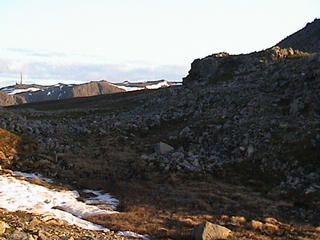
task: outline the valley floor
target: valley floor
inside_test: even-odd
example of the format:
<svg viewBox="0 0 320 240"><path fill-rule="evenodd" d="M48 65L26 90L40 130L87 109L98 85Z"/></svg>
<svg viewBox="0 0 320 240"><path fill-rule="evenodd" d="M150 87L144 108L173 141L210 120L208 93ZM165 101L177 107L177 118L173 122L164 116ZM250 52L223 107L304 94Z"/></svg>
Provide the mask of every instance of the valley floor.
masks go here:
<svg viewBox="0 0 320 240"><path fill-rule="evenodd" d="M74 225L72 226L58 219L54 215L30 213L21 211L8 213L3 208L0 212L0 221L4 222L9 226L4 235L5 239L15 236L31 236L35 239L59 239L101 239L120 239L121 236L114 235L114 232L128 230L151 236L156 239L190 239L193 228L198 224L204 221L209 221L226 227L232 231L232 235L227 239L257 239L261 240L282 239L319 239L320 233L320 228L308 223L299 221L291 218L290 213L297 210L294 206L284 201L273 201L264 197L261 193L255 192L245 187L228 184L212 179L205 179L201 181L179 176L169 176L168 179L161 179L149 181L116 182L109 190L120 199L119 213L90 216L85 217L87 220L111 229L112 232L93 231L82 229ZM28 179L35 184L47 186L53 184L38 180ZM21 196L16 195L17 198L27 200L25 195ZM55 184L50 188L58 188ZM6 174L7 178L13 178ZM66 189L64 186L59 189Z"/></svg>

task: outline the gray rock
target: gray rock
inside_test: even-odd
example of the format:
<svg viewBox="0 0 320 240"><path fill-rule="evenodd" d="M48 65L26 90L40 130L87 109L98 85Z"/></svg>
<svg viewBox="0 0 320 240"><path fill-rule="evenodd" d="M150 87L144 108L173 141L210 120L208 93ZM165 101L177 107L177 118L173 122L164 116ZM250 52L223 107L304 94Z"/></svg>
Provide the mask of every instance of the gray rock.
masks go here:
<svg viewBox="0 0 320 240"><path fill-rule="evenodd" d="M247 151L247 153L249 158L252 156L255 151L254 147L251 145L249 145Z"/></svg>
<svg viewBox="0 0 320 240"><path fill-rule="evenodd" d="M155 147L155 151L160 154L166 154L173 151L174 149L173 147L165 143L161 142L159 142Z"/></svg>
<svg viewBox="0 0 320 240"><path fill-rule="evenodd" d="M227 239L227 237L231 234L231 230L222 226L210 223L211 222L204 222L195 227L192 233L192 239L197 240L208 240L223 239Z"/></svg>
<svg viewBox="0 0 320 240"><path fill-rule="evenodd" d="M188 126L183 129L182 130L179 135L183 137L190 137L192 134L191 130Z"/></svg>

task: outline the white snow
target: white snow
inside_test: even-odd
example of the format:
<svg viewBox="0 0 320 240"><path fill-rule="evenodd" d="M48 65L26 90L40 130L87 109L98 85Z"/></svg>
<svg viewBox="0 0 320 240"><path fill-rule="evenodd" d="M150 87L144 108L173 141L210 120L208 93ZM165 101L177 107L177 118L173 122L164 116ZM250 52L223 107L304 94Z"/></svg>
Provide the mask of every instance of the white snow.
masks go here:
<svg viewBox="0 0 320 240"><path fill-rule="evenodd" d="M12 176L0 176L0 207L12 212L17 211L23 211L38 214L52 218L59 219L71 224L76 225L82 228L97 231L110 231L109 229L104 227L82 219L84 217L107 214L118 213L114 211L120 202L109 194L99 191L86 189L82 191L93 196L83 199L83 202L78 200L80 194L76 191L61 191L50 189L45 187L30 183L24 180L16 178L18 176L26 178L35 178L43 180L47 182L53 182L51 179L45 178L38 174L15 171ZM138 234L130 231L119 231L115 234L121 236L150 240L150 236Z"/></svg>
<svg viewBox="0 0 320 240"><path fill-rule="evenodd" d="M41 179L42 180L50 183L54 183L53 182L52 180L48 178L42 177L42 175L38 174L31 173L27 173L18 171L14 171L13 173L15 176L19 176L19 175L24 177L27 178Z"/></svg>
<svg viewBox="0 0 320 240"><path fill-rule="evenodd" d="M90 205L84 202L78 201L79 194L75 191L59 191L46 188L38 185L32 184L24 180L17 179L14 177L0 176L0 207L8 210L9 211L23 211L52 216L53 218L60 219L83 228L93 230L100 230L109 231L109 229L103 227L82 219L80 218L97 215L117 213L115 211L100 209L98 206ZM115 201L114 199L113 202L109 203L111 206ZM101 199L105 200L108 198L102 197ZM98 196L104 196L104 194L99 194ZM33 177L33 173L29 176ZM27 176L29 174L23 174Z"/></svg>
<svg viewBox="0 0 320 240"><path fill-rule="evenodd" d="M31 88L22 89L18 89L12 88L2 89L2 91L4 91L8 93L9 95L13 95L26 92L35 92L40 90L39 88L35 88L31 87Z"/></svg>
<svg viewBox="0 0 320 240"><path fill-rule="evenodd" d="M137 91L142 90L145 88L139 87L131 87L127 86L113 85L115 86L122 89L126 91Z"/></svg>
<svg viewBox="0 0 320 240"><path fill-rule="evenodd" d="M118 206L119 202L118 200L112 197L111 196L110 194L106 193L101 193L101 191L97 191L86 189L82 192L94 194L93 195L95 196L86 199L85 202L86 203L91 204L98 205L101 207L103 207L107 205L104 203L108 203L107 207L108 207L114 210Z"/></svg>
<svg viewBox="0 0 320 240"><path fill-rule="evenodd" d="M157 84L149 85L146 86L147 89L158 89L162 87L168 87L170 86L167 81L162 81L158 83Z"/></svg>
<svg viewBox="0 0 320 240"><path fill-rule="evenodd" d="M147 240L151 239L148 235L144 235L138 234L134 232L130 231L119 231L115 233L119 236L127 237L136 238Z"/></svg>
<svg viewBox="0 0 320 240"><path fill-rule="evenodd" d="M153 84L147 85L144 87L131 87L127 85L128 86L124 86L113 84L112 85L114 86L122 89L126 91L137 91L147 89L158 89L164 87L168 87L170 86L168 82L166 81L162 81L156 84ZM127 84L129 83L124 83Z"/></svg>

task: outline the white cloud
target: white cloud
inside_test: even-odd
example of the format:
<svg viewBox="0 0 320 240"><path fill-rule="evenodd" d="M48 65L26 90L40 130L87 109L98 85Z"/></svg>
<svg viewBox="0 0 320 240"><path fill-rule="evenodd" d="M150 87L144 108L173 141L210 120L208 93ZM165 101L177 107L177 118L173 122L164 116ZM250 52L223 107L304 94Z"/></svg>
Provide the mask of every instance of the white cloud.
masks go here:
<svg viewBox="0 0 320 240"><path fill-rule="evenodd" d="M82 82L102 79L113 82L131 81L152 80L164 79L169 80L180 80L186 75L188 70L186 66L172 65L167 65L147 64L146 62L132 61L121 64L115 64L109 63L104 59L98 56L75 54L67 54L51 52L40 52L24 49L2 49L2 57L0 57L0 85L10 80L13 83L20 78L20 72L22 72L25 82L32 82L40 84L48 84L48 81L53 82Z"/></svg>

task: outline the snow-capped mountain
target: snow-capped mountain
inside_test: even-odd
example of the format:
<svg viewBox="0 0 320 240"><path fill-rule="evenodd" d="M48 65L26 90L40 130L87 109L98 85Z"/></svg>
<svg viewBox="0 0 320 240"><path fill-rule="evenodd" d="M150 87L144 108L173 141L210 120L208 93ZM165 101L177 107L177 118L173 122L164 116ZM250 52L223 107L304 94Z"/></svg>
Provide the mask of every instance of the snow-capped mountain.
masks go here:
<svg viewBox="0 0 320 240"><path fill-rule="evenodd" d="M134 83L127 82L121 83L111 83L104 80L80 84L65 84L61 83L54 85L46 86L42 85L30 84L18 84L10 86L5 87L0 89L0 105L4 106L24 103L45 101L52 100L57 100L70 98L77 97L83 97L99 95L104 94L109 94L122 92L143 90L163 88L182 84L178 82L170 82L165 80L153 81Z"/></svg>

